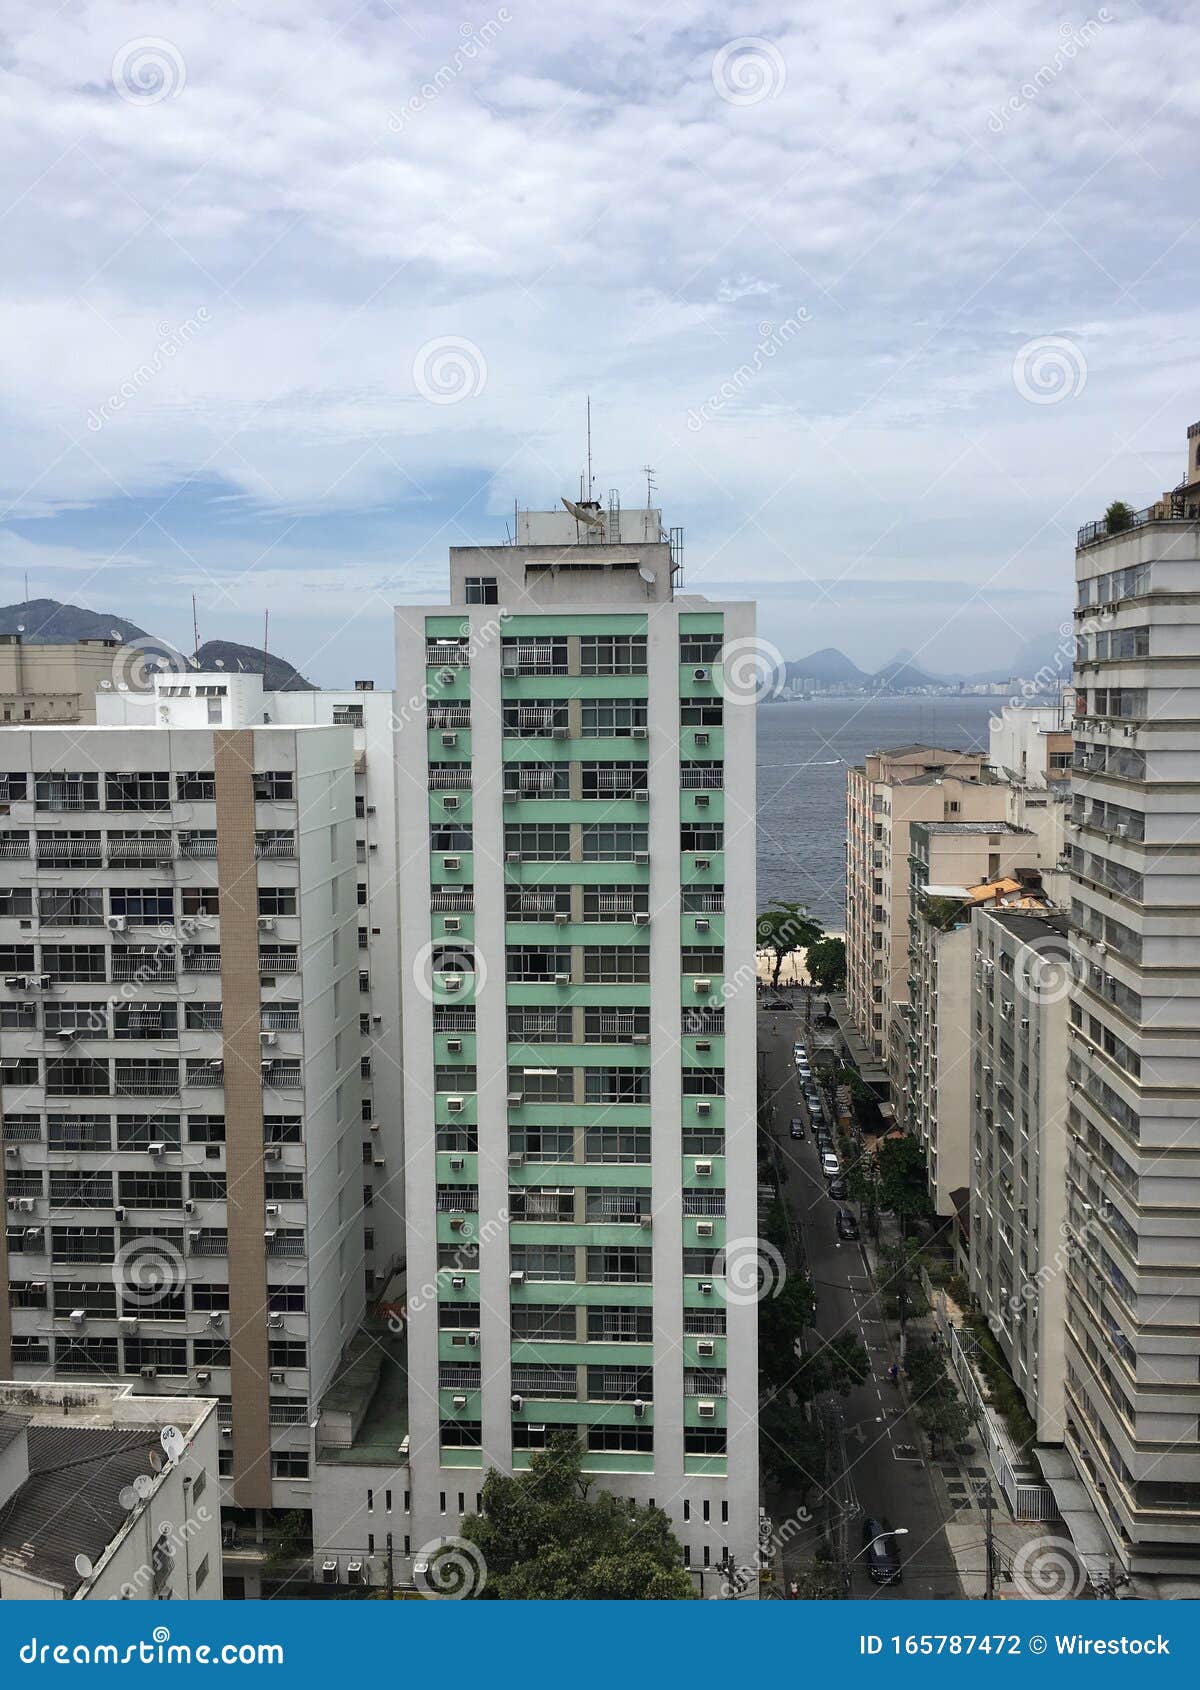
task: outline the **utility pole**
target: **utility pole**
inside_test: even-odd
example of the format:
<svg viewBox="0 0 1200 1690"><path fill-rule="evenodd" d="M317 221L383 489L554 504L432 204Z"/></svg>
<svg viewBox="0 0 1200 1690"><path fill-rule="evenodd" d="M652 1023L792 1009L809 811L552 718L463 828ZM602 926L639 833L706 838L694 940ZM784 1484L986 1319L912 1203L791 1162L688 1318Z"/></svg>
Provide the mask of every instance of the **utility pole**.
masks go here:
<svg viewBox="0 0 1200 1690"><path fill-rule="evenodd" d="M393 1535L390 1531L387 1533L386 1548L387 1582L388 1601L394 1600L394 1573L393 1550Z"/></svg>
<svg viewBox="0 0 1200 1690"><path fill-rule="evenodd" d="M985 1551L986 1559L985 1582L985 1600L990 1601L995 1600L994 1577L993 1497L990 1475L983 1480L985 1508Z"/></svg>

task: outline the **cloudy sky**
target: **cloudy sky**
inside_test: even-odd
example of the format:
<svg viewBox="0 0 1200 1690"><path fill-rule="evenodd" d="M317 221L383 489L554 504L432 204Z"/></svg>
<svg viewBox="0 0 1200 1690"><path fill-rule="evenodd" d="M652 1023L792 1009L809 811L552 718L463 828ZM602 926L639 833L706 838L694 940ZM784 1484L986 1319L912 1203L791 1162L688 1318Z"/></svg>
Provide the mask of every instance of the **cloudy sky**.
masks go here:
<svg viewBox="0 0 1200 1690"><path fill-rule="evenodd" d="M0 56L5 290L0 361L3 600L45 595L120 613L183 645L196 592L202 636L258 641L268 605L274 646L323 683L391 677L389 605L441 596L447 546L501 538L514 503L549 506L580 485L585 394L592 394L596 488L643 503L651 463L667 521L685 525L690 587L762 599L764 628L789 657L832 643L870 667L905 646L936 670L1005 666L1023 640L1056 628L1069 605L1073 531L1117 496L1141 506L1182 476L1185 427L1198 417L1195 198L1199 23L1181 3L1126 0L1068 13L1023 0L788 5L484 4L470 11L381 0L9 1Z"/></svg>

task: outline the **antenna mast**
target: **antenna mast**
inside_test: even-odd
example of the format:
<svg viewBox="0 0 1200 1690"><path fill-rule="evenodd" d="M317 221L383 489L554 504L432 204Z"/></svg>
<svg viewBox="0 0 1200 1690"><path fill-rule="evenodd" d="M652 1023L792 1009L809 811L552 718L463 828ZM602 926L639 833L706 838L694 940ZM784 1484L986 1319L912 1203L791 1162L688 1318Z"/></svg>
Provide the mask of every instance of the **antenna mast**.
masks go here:
<svg viewBox="0 0 1200 1690"><path fill-rule="evenodd" d="M269 608L264 610L264 642L263 646L264 656L268 653L269 647Z"/></svg>
<svg viewBox="0 0 1200 1690"><path fill-rule="evenodd" d="M655 472L652 466L648 465L641 466L647 479L647 510L649 511L652 507L652 495L654 488L654 484Z"/></svg>
<svg viewBox="0 0 1200 1690"><path fill-rule="evenodd" d="M200 645L198 627L196 595L192 594L192 599L193 621L194 651L198 653Z"/></svg>
<svg viewBox="0 0 1200 1690"><path fill-rule="evenodd" d="M586 402L587 432L587 500L591 502L593 495L592 452L591 435L590 394Z"/></svg>

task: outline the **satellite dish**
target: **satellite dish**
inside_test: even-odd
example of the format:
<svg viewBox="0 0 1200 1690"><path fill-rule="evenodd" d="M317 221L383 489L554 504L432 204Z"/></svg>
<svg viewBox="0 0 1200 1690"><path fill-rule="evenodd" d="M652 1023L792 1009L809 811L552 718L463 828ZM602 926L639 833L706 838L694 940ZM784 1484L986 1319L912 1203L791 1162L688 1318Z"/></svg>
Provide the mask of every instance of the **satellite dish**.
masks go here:
<svg viewBox="0 0 1200 1690"><path fill-rule="evenodd" d="M118 1498L121 1507L130 1512L136 1507L139 1499L136 1492L131 1485L121 1488Z"/></svg>
<svg viewBox="0 0 1200 1690"><path fill-rule="evenodd" d="M94 1569L91 1561L85 1554L81 1553L75 1557L74 1566L77 1573L81 1579L87 1579L92 1576Z"/></svg>
<svg viewBox="0 0 1200 1690"><path fill-rule="evenodd" d="M133 1488L138 1498L142 1500L148 1497L153 1488L153 1482L148 1474L138 1474L133 1481Z"/></svg>
<svg viewBox="0 0 1200 1690"><path fill-rule="evenodd" d="M186 1440L179 1428L174 1425L167 1425L161 1431L160 1440L168 1461L175 1461L181 1458L187 1447ZM152 1454L151 1461L155 1460Z"/></svg>
<svg viewBox="0 0 1200 1690"><path fill-rule="evenodd" d="M148 1462L153 1472L160 1473L163 1467L163 1460L161 1455L157 1451L151 1450L148 1454Z"/></svg>
<svg viewBox="0 0 1200 1690"><path fill-rule="evenodd" d="M101 680L99 684L100 690L112 690L112 682L106 679L105 680Z"/></svg>
<svg viewBox="0 0 1200 1690"><path fill-rule="evenodd" d="M123 639L124 637L122 633L119 629L113 628L109 630L112 638L119 639Z"/></svg>
<svg viewBox="0 0 1200 1690"><path fill-rule="evenodd" d="M642 566L639 570L639 575L642 580L648 584L653 584L656 579L655 573L651 570Z"/></svg>
<svg viewBox="0 0 1200 1690"><path fill-rule="evenodd" d="M218 658L214 660L214 666L218 669L223 669L225 666L224 660Z"/></svg>
<svg viewBox="0 0 1200 1690"><path fill-rule="evenodd" d="M568 499L564 496L561 501L566 510L579 522L592 529L600 530L604 529L604 519L600 513Z"/></svg>

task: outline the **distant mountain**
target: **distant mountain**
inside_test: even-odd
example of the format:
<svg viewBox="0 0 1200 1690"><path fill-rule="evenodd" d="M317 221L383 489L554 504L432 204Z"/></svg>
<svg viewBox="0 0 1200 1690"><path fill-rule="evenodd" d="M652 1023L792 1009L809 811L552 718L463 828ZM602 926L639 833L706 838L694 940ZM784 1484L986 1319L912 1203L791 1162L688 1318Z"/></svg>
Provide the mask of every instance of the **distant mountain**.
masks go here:
<svg viewBox="0 0 1200 1690"><path fill-rule="evenodd" d="M0 607L0 634L20 633L26 643L72 643L86 639L116 639L123 642L146 637L145 630L113 613L100 613L50 599L37 599Z"/></svg>
<svg viewBox="0 0 1200 1690"><path fill-rule="evenodd" d="M114 639L124 643L150 638L142 628L115 614L98 612L48 599L37 599L0 608L0 634L19 634L26 643L70 643L87 639ZM198 669L223 669L263 675L265 691L316 690L287 660L254 647L221 640L204 641L194 658Z"/></svg>
<svg viewBox="0 0 1200 1690"><path fill-rule="evenodd" d="M896 657L869 677L869 687L878 690L900 691L943 684L940 679L918 669L902 657Z"/></svg>
<svg viewBox="0 0 1200 1690"><path fill-rule="evenodd" d="M823 648L799 660L787 662L784 666L784 678L787 684L808 680L820 685L841 684L861 684L868 679L867 675L837 648Z"/></svg>
<svg viewBox="0 0 1200 1690"><path fill-rule="evenodd" d="M233 672L260 673L264 678L264 691L277 691L320 690L309 682L285 659L253 647L225 641L205 641L196 653L197 665L202 670L224 669Z"/></svg>

